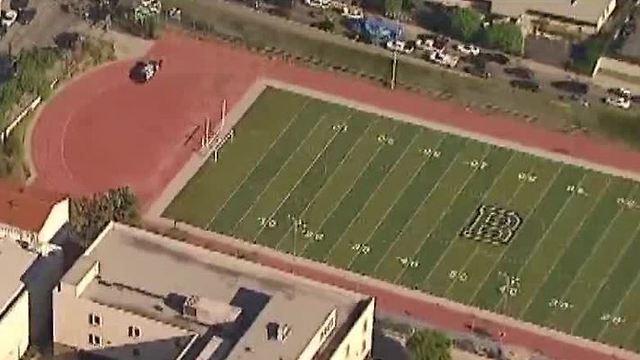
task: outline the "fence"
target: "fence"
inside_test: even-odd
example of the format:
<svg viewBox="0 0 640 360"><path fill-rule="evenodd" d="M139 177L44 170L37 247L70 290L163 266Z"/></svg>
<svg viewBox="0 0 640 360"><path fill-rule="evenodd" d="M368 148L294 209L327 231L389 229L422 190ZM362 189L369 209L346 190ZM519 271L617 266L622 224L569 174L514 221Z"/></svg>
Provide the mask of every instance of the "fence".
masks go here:
<svg viewBox="0 0 640 360"><path fill-rule="evenodd" d="M25 118L41 104L42 100L42 96L38 96L26 107L18 115L0 134L0 142L5 142L7 138L11 135L12 132ZM58 81L57 79L50 84L50 88L53 89L57 85Z"/></svg>

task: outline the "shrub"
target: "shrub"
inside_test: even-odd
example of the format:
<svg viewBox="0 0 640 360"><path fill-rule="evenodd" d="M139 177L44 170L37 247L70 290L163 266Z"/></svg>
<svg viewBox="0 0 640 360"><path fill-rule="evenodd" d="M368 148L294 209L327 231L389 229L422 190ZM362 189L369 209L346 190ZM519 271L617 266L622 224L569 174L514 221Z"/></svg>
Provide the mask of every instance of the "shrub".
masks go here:
<svg viewBox="0 0 640 360"><path fill-rule="evenodd" d="M487 47L497 49L512 54L518 55L522 54L524 42L522 31L518 25L511 23L496 23L486 29L484 35L484 42Z"/></svg>
<svg viewBox="0 0 640 360"><path fill-rule="evenodd" d="M453 36L467 42L471 41L477 37L482 27L482 15L476 10L472 8L456 8L448 13L450 25L450 31Z"/></svg>

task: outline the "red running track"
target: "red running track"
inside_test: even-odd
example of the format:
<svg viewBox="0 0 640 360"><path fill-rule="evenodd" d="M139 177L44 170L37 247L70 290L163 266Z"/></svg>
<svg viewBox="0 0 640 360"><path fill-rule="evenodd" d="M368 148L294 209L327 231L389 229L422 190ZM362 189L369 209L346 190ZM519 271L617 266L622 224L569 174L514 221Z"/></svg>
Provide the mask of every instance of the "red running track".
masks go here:
<svg viewBox="0 0 640 360"><path fill-rule="evenodd" d="M231 108L258 77L267 77L344 97L390 110L539 148L571 155L586 160L631 171L640 171L640 155L615 144L595 140L582 135L570 136L545 130L500 116L488 116L468 111L455 105L401 90L391 91L362 80L339 74L316 71L277 60L270 60L218 42L205 42L174 35L168 35L151 48L149 57L165 59L160 73L148 84L136 85L127 78L132 61L115 63L89 73L70 83L46 105L34 129L32 137L32 156L37 172L34 186L75 195L87 194L117 186L130 185L146 207L159 194L187 160L197 143L198 134L188 143L187 138L206 117L218 118L222 100L226 99ZM461 328L469 316L385 293L377 289L360 289L379 296L381 306L409 311L414 315L450 328ZM556 357L588 360L605 359L605 355L562 343L557 340L512 329L507 334L506 341L536 349ZM342 284L340 279L326 279L349 288L358 284ZM314 272L311 277L322 280L327 274Z"/></svg>

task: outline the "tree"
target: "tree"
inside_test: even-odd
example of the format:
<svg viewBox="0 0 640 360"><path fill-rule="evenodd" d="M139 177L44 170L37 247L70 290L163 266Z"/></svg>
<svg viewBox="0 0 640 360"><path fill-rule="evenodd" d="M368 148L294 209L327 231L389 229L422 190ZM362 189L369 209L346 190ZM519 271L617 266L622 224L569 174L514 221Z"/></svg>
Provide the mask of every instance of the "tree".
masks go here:
<svg viewBox="0 0 640 360"><path fill-rule="evenodd" d="M402 11L403 7L403 0L385 0L384 4L385 16L387 16L391 18L395 18L399 16Z"/></svg>
<svg viewBox="0 0 640 360"><path fill-rule="evenodd" d="M72 200L70 210L70 223L78 241L83 248L87 248L110 221L114 221L132 224L137 223L139 219L136 196L128 187L122 187L109 190L105 193L101 193L95 194L90 197L84 197Z"/></svg>
<svg viewBox="0 0 640 360"><path fill-rule="evenodd" d="M445 335L443 333L431 330L416 330L408 340L406 345L409 351L411 360L452 360L451 353L452 341Z"/></svg>
<svg viewBox="0 0 640 360"><path fill-rule="evenodd" d="M522 53L524 42L522 31L518 25L511 23L498 23L492 25L486 29L484 39L485 43L488 47L498 49L505 52L518 55Z"/></svg>
<svg viewBox="0 0 640 360"><path fill-rule="evenodd" d="M579 72L586 74L591 75L598 60L601 57L605 47L603 42L594 38L593 40L588 40L584 43L576 47L572 54L573 62L573 68Z"/></svg>
<svg viewBox="0 0 640 360"><path fill-rule="evenodd" d="M483 16L476 10L472 8L456 8L448 13L450 25L450 30L452 35L466 42L473 40L478 34L482 26Z"/></svg>

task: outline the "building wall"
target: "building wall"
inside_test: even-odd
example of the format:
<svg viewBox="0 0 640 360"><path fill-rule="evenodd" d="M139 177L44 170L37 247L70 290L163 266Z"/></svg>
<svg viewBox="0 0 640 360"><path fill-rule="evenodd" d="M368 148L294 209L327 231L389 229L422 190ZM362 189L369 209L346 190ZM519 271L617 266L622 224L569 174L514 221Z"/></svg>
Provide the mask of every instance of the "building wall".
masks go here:
<svg viewBox="0 0 640 360"><path fill-rule="evenodd" d="M330 360L363 360L370 354L373 340L373 328L375 308L375 299L372 298L360 317L355 321L353 326L349 332L348 332L331 357Z"/></svg>
<svg viewBox="0 0 640 360"><path fill-rule="evenodd" d="M73 289L54 290L53 300L54 316L54 342L78 349L101 354L114 358L125 360L156 359L175 359L181 352L183 347L188 344L194 334L186 330L156 321L130 312L104 305L82 297L75 297ZM101 336L102 346L90 345L89 338L90 334ZM140 329L140 337L129 337L129 326L134 326ZM89 318L91 314L99 316L101 325L91 325ZM133 351L138 352L136 356Z"/></svg>
<svg viewBox="0 0 640 360"><path fill-rule="evenodd" d="M66 200L61 201L53 206L44 224L38 234L38 243L49 243L56 234L69 220L69 199L64 199Z"/></svg>
<svg viewBox="0 0 640 360"><path fill-rule="evenodd" d="M311 360L326 341L336 330L337 314L336 309L334 309L326 316L325 320L309 342L306 347L298 358L298 360Z"/></svg>
<svg viewBox="0 0 640 360"><path fill-rule="evenodd" d="M29 294L24 288L14 303L6 311L0 319L0 360L18 360L25 352L29 344Z"/></svg>

